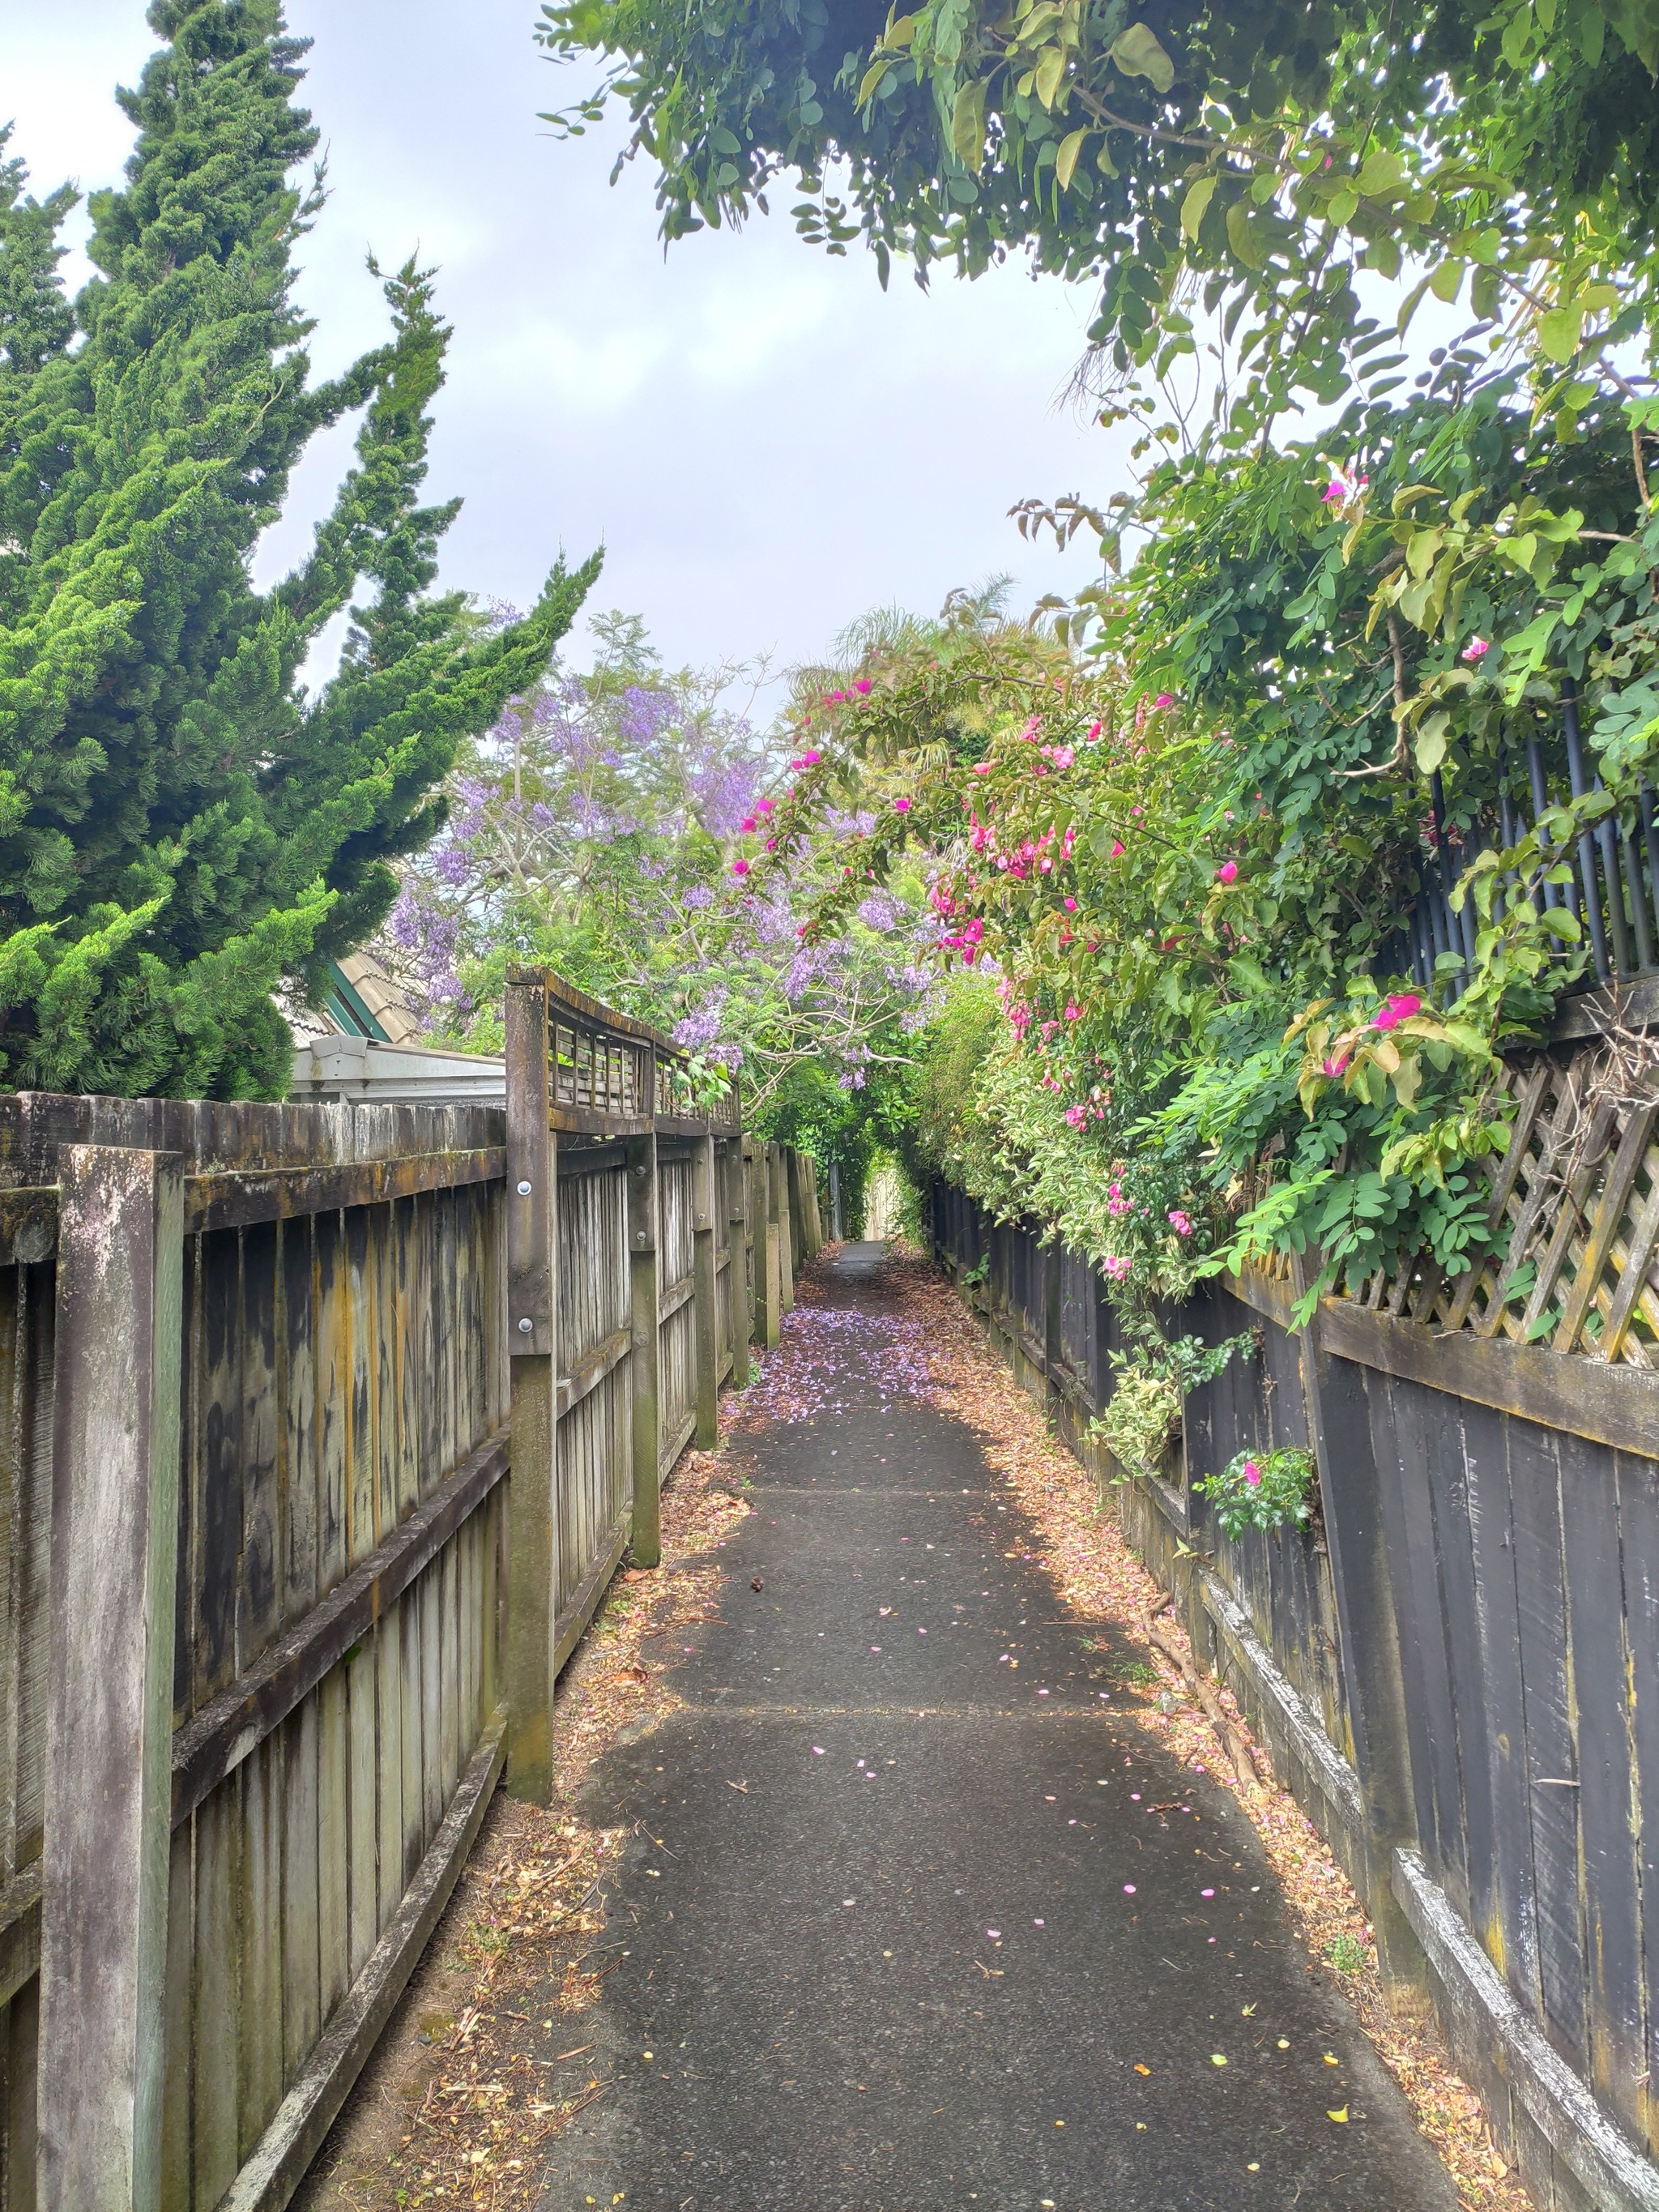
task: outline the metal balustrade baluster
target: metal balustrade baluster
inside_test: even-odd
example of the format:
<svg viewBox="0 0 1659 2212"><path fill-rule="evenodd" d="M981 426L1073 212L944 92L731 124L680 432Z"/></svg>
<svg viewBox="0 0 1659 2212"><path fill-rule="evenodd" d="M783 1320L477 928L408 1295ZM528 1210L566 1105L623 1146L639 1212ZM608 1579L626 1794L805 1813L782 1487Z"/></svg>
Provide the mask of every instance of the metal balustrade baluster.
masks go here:
<svg viewBox="0 0 1659 2212"><path fill-rule="evenodd" d="M1595 840L1588 829L1577 839L1578 865L1584 903L1583 911L1591 945L1593 962L1598 979L1606 982L1611 973L1607 933L1602 914L1601 890L1597 877ZM1563 681L1561 704L1571 793L1574 798L1584 795L1589 787L1580 740L1575 688L1571 678Z"/></svg>
<svg viewBox="0 0 1659 2212"><path fill-rule="evenodd" d="M1655 966L1655 945L1643 859L1634 826L1628 831L1621 833L1620 846L1621 867L1635 942L1635 972L1646 972Z"/></svg>
<svg viewBox="0 0 1659 2212"><path fill-rule="evenodd" d="M1645 867L1645 884L1649 902L1656 918L1659 918L1659 818L1656 817L1655 795L1650 786L1644 783L1638 795L1638 811L1641 826Z"/></svg>
<svg viewBox="0 0 1659 2212"><path fill-rule="evenodd" d="M1507 741L1500 740L1498 756L1500 846L1505 850L1511 849L1518 841L1518 824L1509 786L1510 765Z"/></svg>
<svg viewBox="0 0 1659 2212"><path fill-rule="evenodd" d="M1534 828L1537 827L1550 804L1538 732L1530 730L1526 741L1526 756L1532 802ZM1545 908L1549 909L1569 903L1562 886L1546 883L1540 889ZM1571 902L1575 912L1579 911L1575 899Z"/></svg>

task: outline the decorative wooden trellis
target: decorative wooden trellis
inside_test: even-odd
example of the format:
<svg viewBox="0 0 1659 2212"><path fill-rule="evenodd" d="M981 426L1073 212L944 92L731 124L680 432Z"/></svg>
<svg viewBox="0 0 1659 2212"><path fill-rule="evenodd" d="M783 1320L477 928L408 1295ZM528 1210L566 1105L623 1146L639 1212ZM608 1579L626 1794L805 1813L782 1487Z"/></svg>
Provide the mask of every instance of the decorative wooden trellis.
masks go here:
<svg viewBox="0 0 1659 2212"><path fill-rule="evenodd" d="M1659 1074L1614 1039L1565 1057L1543 1053L1510 1064L1501 1080L1516 1101L1507 1149L1489 1164L1494 1218L1509 1224L1507 1238L1494 1256L1450 1279L1421 1260L1371 1277L1359 1300L1370 1310L1486 1338L1502 1338L1640 1367L1659 1365Z"/></svg>

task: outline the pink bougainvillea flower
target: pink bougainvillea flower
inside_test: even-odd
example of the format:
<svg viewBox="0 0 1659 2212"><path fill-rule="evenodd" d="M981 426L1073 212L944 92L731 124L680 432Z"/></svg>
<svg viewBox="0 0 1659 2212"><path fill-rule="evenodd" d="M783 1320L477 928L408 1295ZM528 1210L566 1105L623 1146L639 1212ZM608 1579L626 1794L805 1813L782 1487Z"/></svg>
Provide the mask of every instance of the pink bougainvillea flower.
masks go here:
<svg viewBox="0 0 1659 2212"><path fill-rule="evenodd" d="M1065 910L1069 913L1076 913L1078 909L1078 902L1075 898L1068 896L1062 901Z"/></svg>
<svg viewBox="0 0 1659 2212"><path fill-rule="evenodd" d="M1390 1030L1401 1022L1415 1015L1421 1010L1422 1000L1413 993L1393 994L1371 1018L1371 1026L1385 1031Z"/></svg>
<svg viewBox="0 0 1659 2212"><path fill-rule="evenodd" d="M993 772L993 763L989 762L982 762L974 765L972 772L977 775L987 775Z"/></svg>
<svg viewBox="0 0 1659 2212"><path fill-rule="evenodd" d="M775 849L776 841L775 836L766 840L765 849L769 852Z"/></svg>
<svg viewBox="0 0 1659 2212"><path fill-rule="evenodd" d="M1323 503L1338 503L1345 501L1350 495L1350 488L1346 483L1340 479L1334 479L1328 483L1322 496Z"/></svg>
<svg viewBox="0 0 1659 2212"><path fill-rule="evenodd" d="M1079 1103L1067 1108L1065 1111L1064 1118L1068 1125L1074 1129L1080 1128L1085 1125L1088 1117L1086 1107Z"/></svg>
<svg viewBox="0 0 1659 2212"><path fill-rule="evenodd" d="M1185 1237L1191 1234L1193 1226L1189 1218L1182 1209L1176 1208L1169 1212L1168 1218L1179 1236Z"/></svg>
<svg viewBox="0 0 1659 2212"><path fill-rule="evenodd" d="M1485 657L1491 649L1489 641L1475 635L1460 656L1467 662L1476 662Z"/></svg>
<svg viewBox="0 0 1659 2212"><path fill-rule="evenodd" d="M1153 702L1156 708L1161 710L1166 710L1173 707L1175 701L1174 694L1164 691L1157 695Z"/></svg>
<svg viewBox="0 0 1659 2212"><path fill-rule="evenodd" d="M1101 737L1103 725L1097 720L1091 725L1087 735L1086 742L1094 743Z"/></svg>
<svg viewBox="0 0 1659 2212"><path fill-rule="evenodd" d="M799 764L802 768L816 766L821 763L823 756L817 750L809 750L801 756Z"/></svg>
<svg viewBox="0 0 1659 2212"><path fill-rule="evenodd" d="M1258 1486L1261 1480L1261 1470L1253 1460L1245 1462L1243 1470L1243 1476L1247 1483L1252 1486Z"/></svg>
<svg viewBox="0 0 1659 2212"><path fill-rule="evenodd" d="M860 678L855 681L853 689L860 696L867 696L872 689L872 680L868 678Z"/></svg>
<svg viewBox="0 0 1659 2212"><path fill-rule="evenodd" d="M1121 856L1126 849L1121 841L1115 840L1112 845L1110 857L1114 858Z"/></svg>
<svg viewBox="0 0 1659 2212"><path fill-rule="evenodd" d="M750 869L750 864L747 860L739 858L733 862L732 873L738 878L746 875Z"/></svg>
<svg viewBox="0 0 1659 2212"><path fill-rule="evenodd" d="M1107 1275L1115 1280L1122 1280L1127 1278L1132 1270L1132 1261L1127 1255L1108 1255L1103 1262L1103 1269Z"/></svg>
<svg viewBox="0 0 1659 2212"><path fill-rule="evenodd" d="M763 798L757 802L756 810L757 813L769 812L774 810L775 802L769 798Z"/></svg>
<svg viewBox="0 0 1659 2212"><path fill-rule="evenodd" d="M740 832L746 834L754 832L758 827L756 816L750 815L744 817L738 825Z"/></svg>
<svg viewBox="0 0 1659 2212"><path fill-rule="evenodd" d="M910 810L913 802L908 797L901 797L894 801L895 811L900 813L904 813Z"/></svg>
<svg viewBox="0 0 1659 2212"><path fill-rule="evenodd" d="M1322 1065L1322 1072L1327 1077L1334 1079L1340 1076L1347 1064L1347 1055L1344 1054L1324 1061Z"/></svg>
<svg viewBox="0 0 1659 2212"><path fill-rule="evenodd" d="M1073 1001L1068 1001L1064 1011L1064 1018L1068 1021L1075 1021L1082 1018L1082 1010Z"/></svg>
<svg viewBox="0 0 1659 2212"><path fill-rule="evenodd" d="M1238 870L1237 862L1229 859L1217 871L1217 880L1224 884L1230 884L1237 879Z"/></svg>

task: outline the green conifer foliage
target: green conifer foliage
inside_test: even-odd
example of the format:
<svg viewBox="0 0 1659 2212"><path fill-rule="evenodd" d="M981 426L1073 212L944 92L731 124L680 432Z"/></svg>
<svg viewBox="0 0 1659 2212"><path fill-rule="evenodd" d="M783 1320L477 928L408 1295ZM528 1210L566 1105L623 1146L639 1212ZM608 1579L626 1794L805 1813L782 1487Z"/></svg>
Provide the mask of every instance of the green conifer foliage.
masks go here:
<svg viewBox="0 0 1659 2212"><path fill-rule="evenodd" d="M20 164L0 160L0 1083L15 1087L214 1097L283 1096L292 1049L272 989L301 988L380 921L396 892L391 861L423 842L442 819L434 789L462 738L483 729L543 672L598 569L556 567L528 618L493 628L458 596L432 593L438 542L457 505L422 506L431 399L441 383L448 330L435 313L428 273L408 263L385 284L393 336L336 380L312 384L290 259L322 197L290 181L318 137L297 97L304 44L286 36L277 0L154 0L149 21L165 43L121 102L139 131L125 188L94 197L91 255L98 273L70 307L58 275L58 231L73 193L29 198ZM362 407L355 464L304 564L267 594L252 588L249 559L313 434ZM339 675L312 696L297 676L318 632L348 605L352 624Z"/></svg>

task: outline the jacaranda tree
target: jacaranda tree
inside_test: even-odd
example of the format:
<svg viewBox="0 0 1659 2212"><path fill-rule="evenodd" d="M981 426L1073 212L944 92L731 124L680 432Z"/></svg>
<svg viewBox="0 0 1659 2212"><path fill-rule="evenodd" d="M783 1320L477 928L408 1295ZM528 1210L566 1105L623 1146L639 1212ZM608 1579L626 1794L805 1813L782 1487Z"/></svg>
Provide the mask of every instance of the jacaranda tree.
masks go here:
<svg viewBox="0 0 1659 2212"><path fill-rule="evenodd" d="M148 20L164 44L120 101L139 133L124 188L94 195L90 252L97 274L71 304L62 287L58 231L74 195L27 198L20 163L0 164L0 1082L14 1086L173 1095L281 1096L291 1047L273 990L306 990L322 963L374 929L397 895L393 863L441 826L440 784L459 744L538 679L598 568L556 566L532 613L503 629L481 621L463 597L432 592L437 544L458 504L422 505L431 399L441 383L448 330L435 313L428 274L408 262L385 284L392 336L335 380L312 383L291 258L322 199L293 180L319 136L296 97L305 45L287 36L277 0L155 0ZM315 432L362 409L356 459L304 564L268 592L250 581L255 543L281 513L293 469ZM319 632L347 607L352 622L338 674L313 694L298 676Z"/></svg>

